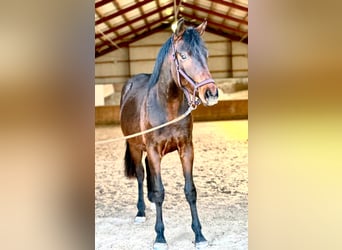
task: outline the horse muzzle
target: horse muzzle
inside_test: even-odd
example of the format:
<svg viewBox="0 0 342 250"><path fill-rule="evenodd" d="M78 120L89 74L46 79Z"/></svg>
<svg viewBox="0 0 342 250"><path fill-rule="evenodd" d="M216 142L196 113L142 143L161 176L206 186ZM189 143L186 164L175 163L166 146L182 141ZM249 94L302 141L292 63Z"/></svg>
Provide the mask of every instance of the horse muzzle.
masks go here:
<svg viewBox="0 0 342 250"><path fill-rule="evenodd" d="M214 83L211 83L207 85L202 87L203 89L204 90L200 89L199 92L199 97L204 106L212 106L218 103L218 89Z"/></svg>

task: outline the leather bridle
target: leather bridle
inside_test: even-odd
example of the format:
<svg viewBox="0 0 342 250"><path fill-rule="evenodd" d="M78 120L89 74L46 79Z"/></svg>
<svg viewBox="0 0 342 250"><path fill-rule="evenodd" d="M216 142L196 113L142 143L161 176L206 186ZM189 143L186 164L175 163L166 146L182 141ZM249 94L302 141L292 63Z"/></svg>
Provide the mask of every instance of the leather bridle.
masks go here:
<svg viewBox="0 0 342 250"><path fill-rule="evenodd" d="M200 99L196 97L196 92L198 92L198 89L203 86L210 83L214 83L215 81L211 78L202 81L198 83L196 82L189 76L187 74L182 68L180 68L178 60L176 54L176 50L174 44L173 39L171 40L172 46L172 56L176 66L177 76L178 85L181 87L187 99L189 106L191 106L195 109L201 103ZM187 89L182 85L180 79L180 75L181 75L192 85L193 89L192 97L191 95Z"/></svg>

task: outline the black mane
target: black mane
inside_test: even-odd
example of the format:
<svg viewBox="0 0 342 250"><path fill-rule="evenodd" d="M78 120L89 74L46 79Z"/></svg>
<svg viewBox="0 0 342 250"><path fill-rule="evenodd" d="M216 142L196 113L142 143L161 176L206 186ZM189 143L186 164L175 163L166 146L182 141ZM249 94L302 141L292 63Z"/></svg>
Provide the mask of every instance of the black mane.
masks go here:
<svg viewBox="0 0 342 250"><path fill-rule="evenodd" d="M172 37L170 37L164 44L161 48L158 54L153 71L148 83L148 85L149 89L153 87L158 81L161 70L162 65L164 61L165 57L168 53L172 43Z"/></svg>

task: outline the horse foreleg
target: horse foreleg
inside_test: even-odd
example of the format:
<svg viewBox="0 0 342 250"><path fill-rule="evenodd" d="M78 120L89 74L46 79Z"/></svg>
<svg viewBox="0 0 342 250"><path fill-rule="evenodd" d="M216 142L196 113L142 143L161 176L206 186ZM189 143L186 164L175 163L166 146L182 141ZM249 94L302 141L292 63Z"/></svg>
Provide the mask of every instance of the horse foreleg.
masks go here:
<svg viewBox="0 0 342 250"><path fill-rule="evenodd" d="M183 173L185 180L184 191L186 199L189 204L192 218L192 229L195 234L195 238L196 248L200 248L205 247L209 244L203 235L201 230L201 226L198 215L196 203L197 201L197 194L195 185L193 179L193 163L194 155L193 146L191 142L190 144L184 146L184 147L180 148L179 153L183 169Z"/></svg>
<svg viewBox="0 0 342 250"><path fill-rule="evenodd" d="M164 226L162 212L162 206L164 199L165 193L164 188L161 177L160 169L160 165L161 159L158 153L151 149L148 153L148 158L146 166L149 170L148 176L148 197L151 202L155 203L156 207L156 216L155 231L157 235L154 244L153 249L157 250L162 249L167 249L167 246L164 234Z"/></svg>

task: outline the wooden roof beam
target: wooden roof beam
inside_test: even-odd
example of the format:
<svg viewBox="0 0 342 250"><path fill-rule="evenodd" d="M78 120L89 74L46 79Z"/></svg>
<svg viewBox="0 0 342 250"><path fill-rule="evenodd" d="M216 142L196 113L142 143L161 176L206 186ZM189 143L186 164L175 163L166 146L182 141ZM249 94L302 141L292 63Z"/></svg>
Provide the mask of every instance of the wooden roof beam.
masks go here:
<svg viewBox="0 0 342 250"><path fill-rule="evenodd" d="M226 6L229 7L237 9L248 12L248 7L246 7L233 3L221 0L210 0L213 2L221 4Z"/></svg>
<svg viewBox="0 0 342 250"><path fill-rule="evenodd" d="M222 30L220 30L207 26L206 31L207 32L227 38L233 41L238 41L243 43L248 44L248 37L244 38L243 37L241 38L240 36L228 33Z"/></svg>
<svg viewBox="0 0 342 250"><path fill-rule="evenodd" d="M133 30L130 31L130 32L123 34L120 36L116 37L113 41L115 43L116 43L124 38L133 34L135 34L145 29L146 29L150 30L152 26L158 23L160 23L169 18L173 16L173 13L170 14L166 16L161 19L158 19L148 24L150 25L146 26L143 26L137 29ZM108 41L105 41L105 42L97 46L96 45L96 50L98 50L102 47L106 45L110 45L112 44Z"/></svg>
<svg viewBox="0 0 342 250"><path fill-rule="evenodd" d="M103 0L95 3L95 8L101 7L102 6L113 1L114 0Z"/></svg>
<svg viewBox="0 0 342 250"><path fill-rule="evenodd" d="M154 29L148 32L145 32L135 37L131 40L129 41L125 41L117 44L120 48L127 47L128 47L130 43L135 42L139 40L149 36L153 34L164 30L171 27L170 26L169 24L161 24L161 25ZM109 47L99 52L95 52L95 58L99 57L108 53L116 50L118 48L114 47Z"/></svg>
<svg viewBox="0 0 342 250"><path fill-rule="evenodd" d="M120 10L110 15L104 17L100 19L95 22L95 25L97 25L114 18L122 15L137 8L138 8L151 2L155 0L144 0L144 1L137 3L126 8Z"/></svg>
<svg viewBox="0 0 342 250"><path fill-rule="evenodd" d="M232 27L227 26L223 24L214 22L208 18L207 17L208 26L215 26L231 32L239 33L242 36L246 34L246 32L242 31ZM195 19L200 20L205 18L189 14L185 12L181 12L180 14L185 17L192 19Z"/></svg>
<svg viewBox="0 0 342 250"><path fill-rule="evenodd" d="M231 16L229 16L219 13L213 11L202 7L190 4L186 2L182 2L182 5L185 7L196 10L213 15L226 19L228 19L236 22L241 23L248 25L248 21L241 19L236 18ZM184 11L183 12L184 14Z"/></svg>
<svg viewBox="0 0 342 250"><path fill-rule="evenodd" d="M147 17L155 14L159 12L163 11L163 10L173 6L173 3L170 3L158 9L156 9L150 12L138 17L120 25L113 27L110 29L103 32L104 34L108 34L112 32L115 32L120 29L128 25L130 25L143 19ZM101 34L97 34L96 33L95 38L99 38L103 35Z"/></svg>

